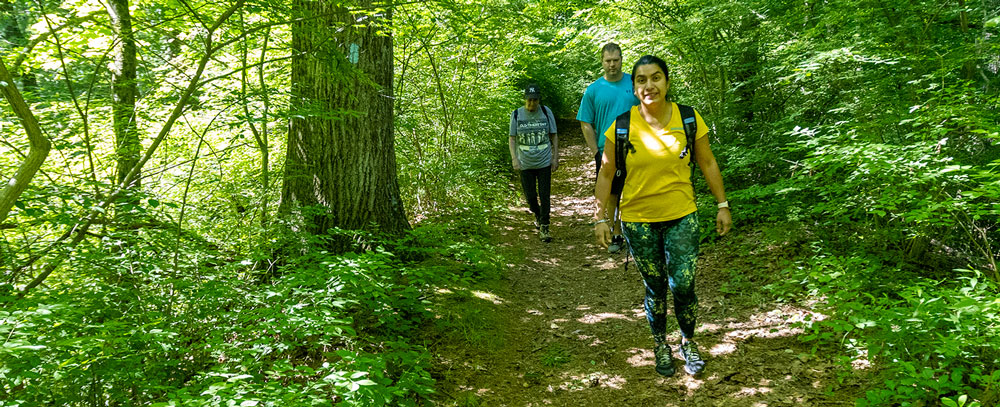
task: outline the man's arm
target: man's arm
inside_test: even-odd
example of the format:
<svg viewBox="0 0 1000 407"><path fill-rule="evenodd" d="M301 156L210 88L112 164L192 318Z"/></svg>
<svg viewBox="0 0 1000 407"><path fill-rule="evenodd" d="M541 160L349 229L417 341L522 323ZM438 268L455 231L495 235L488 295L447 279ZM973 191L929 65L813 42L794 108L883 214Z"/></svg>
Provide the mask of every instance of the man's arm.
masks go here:
<svg viewBox="0 0 1000 407"><path fill-rule="evenodd" d="M597 143L596 133L591 123L581 121L581 129L584 136L586 142L592 154L596 154L598 150Z"/></svg>
<svg viewBox="0 0 1000 407"><path fill-rule="evenodd" d="M551 158L551 170L554 171L558 169L559 165L558 133L550 133L549 135L551 146L552 157Z"/></svg>
<svg viewBox="0 0 1000 407"><path fill-rule="evenodd" d="M593 96L590 86L584 92L576 119L580 122L583 135L592 155L596 154L598 150L597 143L597 136L592 123L596 121Z"/></svg>
<svg viewBox="0 0 1000 407"><path fill-rule="evenodd" d="M515 136L509 136L509 149L512 161L512 166L514 170L520 170L520 165L516 153L517 144L516 141Z"/></svg>
<svg viewBox="0 0 1000 407"><path fill-rule="evenodd" d="M515 116L517 112L516 108L511 114L510 118L509 129L509 149L512 161L512 166L514 170L520 170L519 162L517 156L517 143L516 139L517 129L517 123L515 119Z"/></svg>

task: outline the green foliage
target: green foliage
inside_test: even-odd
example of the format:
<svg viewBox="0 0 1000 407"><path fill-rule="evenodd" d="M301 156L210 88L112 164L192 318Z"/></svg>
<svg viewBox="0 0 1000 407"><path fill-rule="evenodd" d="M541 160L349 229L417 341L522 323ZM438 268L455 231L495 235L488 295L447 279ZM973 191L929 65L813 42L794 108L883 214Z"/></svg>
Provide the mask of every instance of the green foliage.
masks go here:
<svg viewBox="0 0 1000 407"><path fill-rule="evenodd" d="M1000 357L996 344L1000 339L1000 331L993 322L1000 314L997 285L977 271L958 270L953 279L932 280L891 268L875 259L855 256L840 257L821 254L789 270L786 282L770 285L778 296L797 289L796 284L813 296L824 299L830 318L806 322L804 326L808 334L802 338L818 345L842 346L848 353L841 360L843 370L850 371L861 363L877 367L884 385L868 391L862 405L910 405L917 400L931 401L956 395L967 395L982 400L995 385Z"/></svg>
<svg viewBox="0 0 1000 407"><path fill-rule="evenodd" d="M962 395L954 399L948 398L942 398L941 401L942 405L949 407L980 407L981 405L979 402L975 401L968 402L968 395Z"/></svg>
<svg viewBox="0 0 1000 407"><path fill-rule="evenodd" d="M545 353L541 355L541 365L548 367L557 367L570 361L571 357L568 351L558 344L550 344L546 349Z"/></svg>
<svg viewBox="0 0 1000 407"><path fill-rule="evenodd" d="M697 106L711 128L710 139L723 171L738 233L755 225L798 225L808 230L791 239L769 230L766 242L788 242L814 256L786 270L787 281L773 283L773 293L787 301L804 292L826 302L832 315L807 327L811 341L839 346L844 362L867 357L883 378L866 395L867 404L992 405L998 403L996 288L1000 278L994 244L1000 237L1000 115L1000 17L996 0L883 2L684 1L680 2L509 1L405 3L393 9L395 130L399 180L407 211L422 225L403 237L386 239L365 231L337 231L358 240L358 253L337 257L317 250L328 237L281 236L272 220L278 201L289 100L289 4L250 1L217 29L217 45L192 100L144 169L142 185L99 214L81 245L67 251L64 235L111 193L115 160L107 69L115 39L102 6L83 1L44 3L17 0L15 21L30 39L75 20L33 47L16 73L34 72L39 86L25 91L54 151L0 230L0 335L0 399L23 405L413 405L432 390L427 354L419 337L437 329L475 346L497 346L489 304L471 294L470 286L499 277L502 265L487 244L489 214L513 198L506 139L509 112L522 104L521 87L529 81L542 84L545 102L562 118L572 117L584 86L601 74L597 49L608 40L623 45L626 72L640 54L656 54L669 61L673 100ZM167 1L133 1L141 99L135 117L145 147L157 133L205 54L206 29L225 4ZM0 110L0 177L13 175L29 145L13 113ZM58 254L68 260L23 300L15 294ZM710 195L699 192L702 229L713 229L714 211ZM771 278L742 273L723 289L733 292ZM761 247L757 270L790 262ZM542 362L557 366L565 355L551 347ZM24 42L3 55L11 64ZM297 254L276 264L276 252ZM471 394L463 405L480 405ZM983 272L954 272L958 266Z"/></svg>
<svg viewBox="0 0 1000 407"><path fill-rule="evenodd" d="M581 13L573 13L574 2L490 2L415 3L401 6L395 17L396 90L396 147L401 188L408 207L418 218L472 202L482 202L493 207L510 200L513 194L508 175L511 171L507 139L511 111L523 105L523 87L530 82L537 82L543 89L542 103L550 107L557 117L574 117L583 87L597 76L599 44L590 41Z"/></svg>
<svg viewBox="0 0 1000 407"><path fill-rule="evenodd" d="M180 269L152 254L160 247L142 241L159 242L163 237L152 236L133 242L125 252L115 239L77 255L77 271L56 279L59 283L22 300L8 302L0 314L0 333L7 339L0 351L0 388L21 406L60 405L93 405L95 400L147 403L160 406L287 405L325 405L364 406L413 405L433 390L428 353L414 340L433 319L427 295L440 287L460 287L495 272L496 261L481 244L483 234L457 224L418 227L406 237L384 245L407 255L399 256L384 249L336 257L314 249L282 265L268 284L232 275L254 277L249 261L210 267L187 265ZM185 247L184 259L200 257L213 262L213 253ZM425 263L430 258L451 260L449 267Z"/></svg>
<svg viewBox="0 0 1000 407"><path fill-rule="evenodd" d="M450 301L439 301L437 318L435 322L435 331L441 333L448 342L462 344L470 348L491 351L499 349L504 345L504 338L502 330L503 322L497 317L497 312L493 303L474 298L468 293L460 293Z"/></svg>

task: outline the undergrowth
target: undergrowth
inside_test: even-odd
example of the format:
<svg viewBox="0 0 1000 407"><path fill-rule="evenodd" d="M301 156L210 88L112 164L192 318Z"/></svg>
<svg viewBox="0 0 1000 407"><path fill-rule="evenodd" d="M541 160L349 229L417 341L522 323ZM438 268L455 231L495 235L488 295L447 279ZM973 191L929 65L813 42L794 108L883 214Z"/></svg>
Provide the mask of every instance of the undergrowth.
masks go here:
<svg viewBox="0 0 1000 407"><path fill-rule="evenodd" d="M842 349L835 357L843 374L853 374L864 368L880 380L870 386L863 399L857 401L858 406L900 405L907 406L943 404L953 406L996 405L1000 400L998 389L1000 382L1000 327L996 322L1000 316L1000 301L997 283L980 271L956 269L946 278L930 278L911 271L894 261L859 250L835 253L827 248L838 246L820 239L812 243L812 253L801 258L781 272L782 277L765 287L777 298L810 298L819 301L819 311L829 315L827 319L802 322L806 334L802 339L813 344L813 349Z"/></svg>
<svg viewBox="0 0 1000 407"><path fill-rule="evenodd" d="M126 251L112 241L94 245L78 253L76 270L65 270L53 286L41 287L22 300L4 296L0 316L0 406L76 406L123 405L182 406L419 406L435 388L429 371L430 357L420 338L436 327L434 306L427 297L438 289L458 289L476 281L492 279L499 271L497 256L487 246L480 216L466 215L426 222L399 239L375 239L365 242L367 250L338 256L321 250L323 237L307 243L300 254L263 278L249 260L227 259L200 249L186 247L182 267L156 255L155 249L136 239Z"/></svg>

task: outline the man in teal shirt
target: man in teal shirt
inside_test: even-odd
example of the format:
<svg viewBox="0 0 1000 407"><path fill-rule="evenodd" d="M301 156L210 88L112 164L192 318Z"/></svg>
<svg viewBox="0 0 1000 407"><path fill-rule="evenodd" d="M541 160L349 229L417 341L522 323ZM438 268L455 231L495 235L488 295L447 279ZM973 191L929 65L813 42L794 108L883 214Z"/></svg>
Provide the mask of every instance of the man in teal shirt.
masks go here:
<svg viewBox="0 0 1000 407"><path fill-rule="evenodd" d="M584 94L578 111L577 120L581 122L582 131L587 144L595 158L597 173L600 169L605 139L604 134L607 129L612 126L617 116L638 104L638 99L634 95L631 75L622 72L622 60L620 47L614 43L608 43L602 47L601 57L604 75L588 86ZM613 224L613 237L608 249L611 254L619 251L624 244L624 240L621 234L620 219L616 211L616 218Z"/></svg>

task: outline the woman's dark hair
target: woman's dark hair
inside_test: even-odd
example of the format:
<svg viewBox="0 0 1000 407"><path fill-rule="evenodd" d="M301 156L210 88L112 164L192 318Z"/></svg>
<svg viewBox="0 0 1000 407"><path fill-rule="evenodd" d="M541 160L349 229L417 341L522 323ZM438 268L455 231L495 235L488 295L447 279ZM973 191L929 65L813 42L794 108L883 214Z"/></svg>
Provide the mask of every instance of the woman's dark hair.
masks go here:
<svg viewBox="0 0 1000 407"><path fill-rule="evenodd" d="M665 61L658 57L651 55L645 55L640 58L636 62L633 67L631 74L634 80L636 70L638 66L649 64L655 64L659 66L665 75L665 79L669 81L669 70Z"/></svg>

